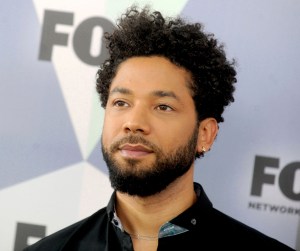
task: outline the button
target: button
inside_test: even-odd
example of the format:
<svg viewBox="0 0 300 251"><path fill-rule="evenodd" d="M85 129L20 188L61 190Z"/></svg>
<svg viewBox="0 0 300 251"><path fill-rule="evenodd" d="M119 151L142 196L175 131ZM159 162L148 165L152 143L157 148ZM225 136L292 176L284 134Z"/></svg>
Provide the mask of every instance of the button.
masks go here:
<svg viewBox="0 0 300 251"><path fill-rule="evenodd" d="M196 219L192 219L191 222L193 225L196 225L197 221L196 223Z"/></svg>

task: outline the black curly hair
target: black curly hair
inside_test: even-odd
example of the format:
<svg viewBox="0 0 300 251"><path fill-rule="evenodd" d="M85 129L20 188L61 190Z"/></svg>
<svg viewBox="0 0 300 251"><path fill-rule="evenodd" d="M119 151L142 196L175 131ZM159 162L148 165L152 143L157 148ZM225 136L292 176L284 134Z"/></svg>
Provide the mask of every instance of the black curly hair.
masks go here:
<svg viewBox="0 0 300 251"><path fill-rule="evenodd" d="M199 122L206 118L211 117L215 118L218 123L224 121L223 114L224 108L232 102L234 102L233 93L235 89L234 84L236 80L235 60L230 61L226 59L223 45L218 43L213 34L204 33L202 24L198 23L189 23L182 18L178 17L170 18L164 18L160 12L156 11L151 11L149 6L145 6L140 11L137 6L133 5L120 18L117 23L117 28L110 34L105 32L105 37L110 57L101 65L97 73L97 80L96 89L100 95L101 105L104 109L107 103L110 85L119 65L128 58L140 56L161 56L167 58L173 63L191 73L192 77L192 83L190 87L192 91Z"/></svg>

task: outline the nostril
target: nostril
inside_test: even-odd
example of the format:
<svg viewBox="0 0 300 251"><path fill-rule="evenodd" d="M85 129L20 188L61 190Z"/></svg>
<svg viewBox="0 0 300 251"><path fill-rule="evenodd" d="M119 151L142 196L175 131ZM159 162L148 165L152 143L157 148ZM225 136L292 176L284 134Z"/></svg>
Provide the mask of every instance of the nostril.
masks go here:
<svg viewBox="0 0 300 251"><path fill-rule="evenodd" d="M146 116L138 115L140 116L134 116L132 115L131 117L124 121L123 127L123 131L127 133L129 132L136 133L143 133L147 134L150 133L150 126L149 121L148 121ZM139 114L141 114L140 112Z"/></svg>
<svg viewBox="0 0 300 251"><path fill-rule="evenodd" d="M144 132L144 129L140 126L138 126L138 124L129 123L131 124L126 123L128 124L124 126L125 133L126 132L130 132L134 133L139 132Z"/></svg>
<svg viewBox="0 0 300 251"><path fill-rule="evenodd" d="M140 128L132 127L126 127L125 130L126 132L130 132L134 133L139 132L144 132L144 130Z"/></svg>

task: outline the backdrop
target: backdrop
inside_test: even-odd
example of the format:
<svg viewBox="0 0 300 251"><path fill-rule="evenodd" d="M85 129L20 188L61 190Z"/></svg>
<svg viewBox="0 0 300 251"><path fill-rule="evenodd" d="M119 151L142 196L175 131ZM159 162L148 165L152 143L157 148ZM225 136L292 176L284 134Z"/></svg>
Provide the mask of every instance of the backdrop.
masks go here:
<svg viewBox="0 0 300 251"><path fill-rule="evenodd" d="M45 236L86 217L107 204L112 191L107 175L106 167L102 157L99 141L102 129L103 111L100 106L95 90L95 80L97 68L107 54L101 40L103 32L113 28L116 18L134 1L84 0L29 0L23 1L11 0L0 3L0 194L0 251L17 251ZM180 14L190 20L202 22L207 32L213 33L224 45L229 58L236 58L238 65L238 79L235 102L225 110L225 122L220 124L220 132L212 150L202 159L196 162L196 180L204 186L215 207L226 213L291 246L300 250L300 154L300 85L299 45L300 41L300 1L294 0L226 0L176 0L165 1L153 0L152 2L136 1L141 4L148 3L168 16Z"/></svg>

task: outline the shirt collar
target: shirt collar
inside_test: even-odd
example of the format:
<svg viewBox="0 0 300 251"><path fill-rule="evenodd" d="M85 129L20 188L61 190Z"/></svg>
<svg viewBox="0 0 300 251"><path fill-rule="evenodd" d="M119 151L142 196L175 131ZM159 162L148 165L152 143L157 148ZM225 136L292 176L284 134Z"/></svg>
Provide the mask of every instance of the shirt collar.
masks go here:
<svg viewBox="0 0 300 251"><path fill-rule="evenodd" d="M176 235L184 233L191 230L199 224L200 220L198 216L200 207L201 207L201 210L205 210L205 208L211 208L212 204L209 200L204 191L201 185L195 182L194 184L194 188L197 198L197 202L192 206L188 209L170 221L162 225L159 232L159 238L162 238ZM118 228L123 232L125 232L121 221L118 217L115 211L116 193L115 191L112 195L107 207L107 213L112 224Z"/></svg>

